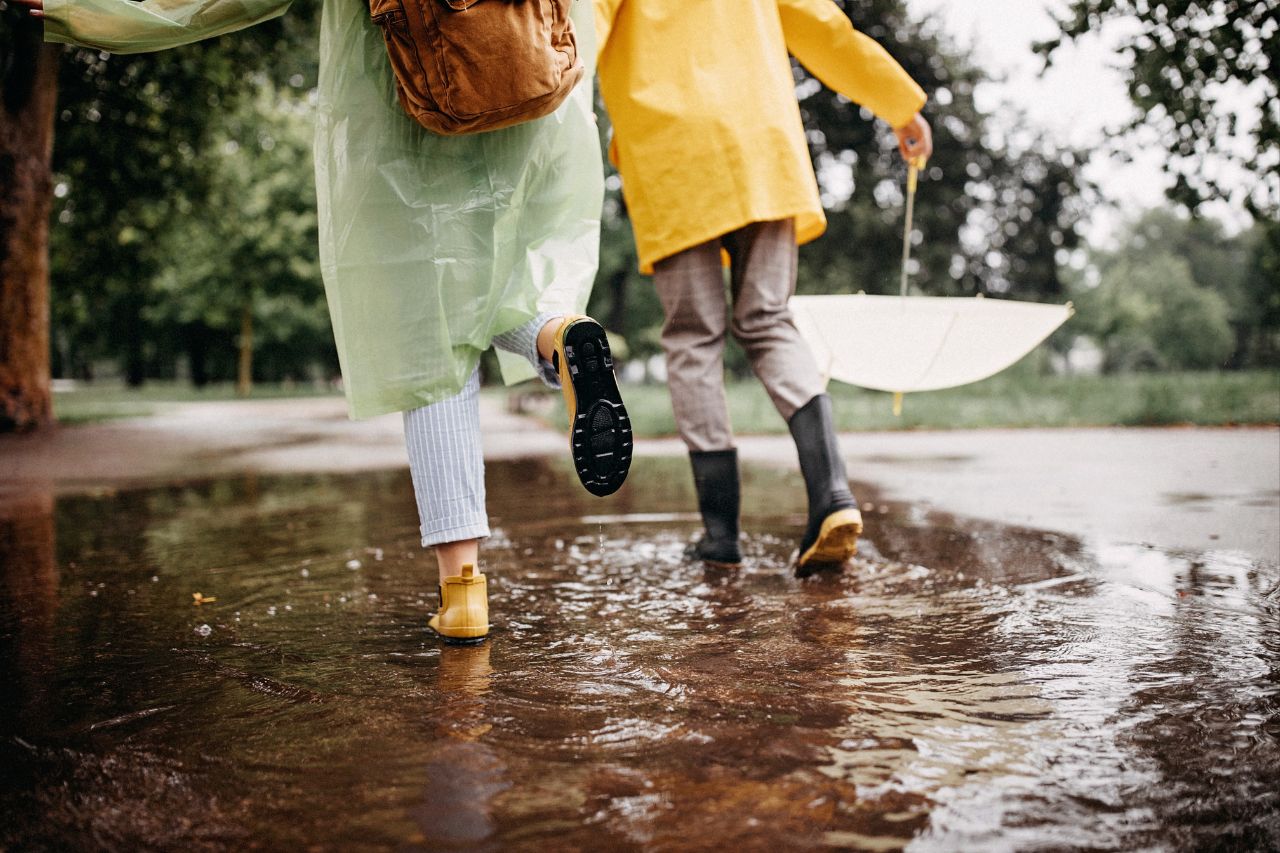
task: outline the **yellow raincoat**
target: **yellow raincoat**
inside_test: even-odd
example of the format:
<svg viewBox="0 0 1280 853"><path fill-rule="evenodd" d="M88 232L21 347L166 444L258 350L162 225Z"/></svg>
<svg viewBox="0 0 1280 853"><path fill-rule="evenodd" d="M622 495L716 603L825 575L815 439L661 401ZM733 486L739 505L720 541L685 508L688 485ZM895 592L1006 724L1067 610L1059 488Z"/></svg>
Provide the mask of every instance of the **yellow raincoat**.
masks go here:
<svg viewBox="0 0 1280 853"><path fill-rule="evenodd" d="M595 0L601 90L615 130L610 154L622 177L624 195L634 229L641 271L651 274L654 262L754 222L795 218L797 239L802 244L821 235L826 225L794 91L788 51L824 83L897 128L909 122L926 101L922 90L881 46L853 28L849 18L830 0Z"/></svg>
<svg viewBox="0 0 1280 853"><path fill-rule="evenodd" d="M432 135L407 116L397 102L384 42L364 0L323 0L315 155L322 271L351 415L361 417L422 406L454 395L462 388L493 336L531 320L540 310L581 311L596 274L603 175L590 85L580 85L553 115L502 130L455 137ZM46 39L124 53L163 49L236 30L283 14L291 0L46 0ZM595 53L590 0L577 0L572 10L589 82ZM526 362L499 352L507 380L534 375Z"/></svg>

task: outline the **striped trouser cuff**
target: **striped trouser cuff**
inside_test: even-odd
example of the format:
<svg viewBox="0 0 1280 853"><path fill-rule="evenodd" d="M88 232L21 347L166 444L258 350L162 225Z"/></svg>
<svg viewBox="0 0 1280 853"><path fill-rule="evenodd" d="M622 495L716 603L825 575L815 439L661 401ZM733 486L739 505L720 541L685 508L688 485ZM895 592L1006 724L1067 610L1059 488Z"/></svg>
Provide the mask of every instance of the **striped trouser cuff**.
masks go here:
<svg viewBox="0 0 1280 853"><path fill-rule="evenodd" d="M479 373L477 368L459 394L439 402L404 412L404 426L412 479L419 516L423 547L428 547L443 543L488 537L490 533L486 512L484 470L479 417Z"/></svg>

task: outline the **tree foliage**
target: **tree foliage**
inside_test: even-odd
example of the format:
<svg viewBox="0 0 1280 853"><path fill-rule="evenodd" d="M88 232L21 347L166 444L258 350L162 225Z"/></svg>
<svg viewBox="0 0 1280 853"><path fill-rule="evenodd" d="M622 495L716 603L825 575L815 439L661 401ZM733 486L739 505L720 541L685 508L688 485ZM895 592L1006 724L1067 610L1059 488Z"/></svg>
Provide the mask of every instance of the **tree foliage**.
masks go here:
<svg viewBox="0 0 1280 853"><path fill-rule="evenodd" d="M207 201L216 183L220 163L208 153L219 128L256 89L255 81L265 74L276 83L306 90L316 78L315 33L316 4L298 1L286 16L240 33L157 53L120 56L82 48L67 48L61 68L54 154L55 186L55 227L51 238L55 373L89 377L96 361L116 358L130 383L170 372L179 343L174 331L147 322L146 308L156 302L155 281L173 261L165 235Z"/></svg>
<svg viewBox="0 0 1280 853"><path fill-rule="evenodd" d="M924 113L934 127L935 151L920 186L916 215L914 284L920 292L933 295L984 293L1030 299L1056 299L1064 292L1057 271L1065 253L1080 245L1076 227L1085 211L1084 187L1078 173L1079 155L1036 137L1015 147L974 103L974 91L987 75L931 25L910 19L900 0L844 0L841 4L858 28L884 45L931 97ZM829 234L811 248L802 264L801 289L817 292L896 292L902 239L904 169L893 136L867 112L822 86L797 65L797 88L828 215Z"/></svg>
<svg viewBox="0 0 1280 853"><path fill-rule="evenodd" d="M1264 0L1072 0L1059 21L1061 36L1035 46L1049 63L1061 44L1097 32L1113 21L1127 21L1127 35L1120 49L1130 98L1138 110L1133 120L1113 132L1124 135L1144 125L1155 129L1170 155L1164 168L1176 179L1170 195L1193 210L1208 198L1242 201L1258 219L1280 218L1280 110L1276 81L1280 72L1280 1ZM1230 160L1253 177L1243 188L1222 182L1206 164L1215 157ZM1244 100L1257 105L1258 121L1250 128L1232 103Z"/></svg>
<svg viewBox="0 0 1280 853"><path fill-rule="evenodd" d="M256 92L215 127L204 155L209 169L210 189L186 215L168 229L158 248L170 260L152 282L153 296L142 317L153 328L180 331L195 384L227 376L236 357L237 343L246 314L251 321L257 375L264 379L306 378L311 368L323 365L336 374L336 358L319 269L317 225L312 160L314 108L308 95L277 87L264 77L256 86Z"/></svg>
<svg viewBox="0 0 1280 853"><path fill-rule="evenodd" d="M1275 288L1256 289L1249 264L1266 240L1266 230L1260 226L1238 237L1227 238L1215 221L1182 218L1167 211L1149 211L1125 228L1116 250L1094 253L1097 286L1078 288L1076 328L1097 338L1103 347L1106 370L1161 369L1210 369L1224 367L1275 366L1273 343L1278 332Z"/></svg>

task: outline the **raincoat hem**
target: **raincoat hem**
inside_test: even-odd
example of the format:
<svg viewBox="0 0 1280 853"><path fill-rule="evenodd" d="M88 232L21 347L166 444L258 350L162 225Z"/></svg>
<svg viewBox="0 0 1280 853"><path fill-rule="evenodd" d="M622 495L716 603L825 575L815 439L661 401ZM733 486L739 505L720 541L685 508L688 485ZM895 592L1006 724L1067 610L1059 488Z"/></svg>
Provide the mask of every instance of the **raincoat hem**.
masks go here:
<svg viewBox="0 0 1280 853"><path fill-rule="evenodd" d="M755 222L765 222L782 220L790 218L796 220L796 245L803 245L816 239L825 233L827 222L823 209L816 210L806 205L775 211L762 212L742 217L728 218L721 223L707 228L689 232L689 237L673 247L662 246L654 250L640 250L639 270L642 275L654 275L654 264L683 251L698 246Z"/></svg>
<svg viewBox="0 0 1280 853"><path fill-rule="evenodd" d="M456 386L425 388L417 387L393 394L384 392L358 399L348 392L346 396L349 420L363 420L389 414L405 412L452 398L462 391L467 381L464 377ZM480 352L469 358L463 366L463 376L468 378L479 362Z"/></svg>

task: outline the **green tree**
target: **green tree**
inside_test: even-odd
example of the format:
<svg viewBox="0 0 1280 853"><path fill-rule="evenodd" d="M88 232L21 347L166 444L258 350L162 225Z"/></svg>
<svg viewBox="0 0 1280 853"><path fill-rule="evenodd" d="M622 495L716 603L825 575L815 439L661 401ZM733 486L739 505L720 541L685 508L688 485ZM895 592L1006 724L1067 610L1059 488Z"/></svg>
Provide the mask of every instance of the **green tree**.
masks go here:
<svg viewBox="0 0 1280 853"><path fill-rule="evenodd" d="M1164 167L1176 179L1170 196L1194 211L1207 198L1242 200L1256 217L1275 220L1280 214L1280 104L1276 85L1280 62L1280 5L1274 0L1162 0L1072 0L1058 22L1062 35L1035 46L1049 63L1061 44L1101 30L1110 22L1124 20L1134 25L1120 47L1130 97L1138 112L1131 121L1112 132L1122 136L1142 126L1154 128L1169 154ZM1227 158L1251 175L1253 180L1241 188L1220 184L1204 166L1211 158ZM1250 100L1257 105L1258 120L1251 127L1225 97Z"/></svg>
<svg viewBox="0 0 1280 853"><path fill-rule="evenodd" d="M276 86L264 77L256 85L257 93L216 126L203 155L210 167L210 192L167 232L161 248L170 260L153 282L154 298L142 314L148 325L178 334L189 343L186 349L195 383L226 377L232 364L242 393L247 393L255 375L272 379L305 378L314 363L331 369L336 360L320 274L311 145L315 111L306 95Z"/></svg>
<svg viewBox="0 0 1280 853"><path fill-rule="evenodd" d="M117 359L129 383L139 384L149 375L172 374L174 355L186 345L172 331L147 322L147 307L156 302L155 281L172 261L165 234L207 201L215 182L216 165L206 154L220 124L236 111L241 100L255 91L254 79L266 73L276 82L306 91L315 84L316 3L299 0L285 16L239 33L158 53L118 56L74 47L65 50L59 82L61 100L53 152L56 187L52 288L55 369L62 375L89 376L95 360Z"/></svg>
<svg viewBox="0 0 1280 853"><path fill-rule="evenodd" d="M1237 348L1237 336L1232 326L1232 306L1213 278L1202 280L1198 276L1238 276L1245 262L1229 263L1209 257L1208 247L1200 242L1204 223L1187 222L1162 211L1151 211L1130 225L1121 239L1120 248L1094 256L1099 279L1096 287L1084 289L1077 298L1077 327L1099 339L1105 353L1105 370L1213 369L1227 366Z"/></svg>
<svg viewBox="0 0 1280 853"><path fill-rule="evenodd" d="M1252 254L1242 289L1245 303L1251 307L1252 324L1248 333L1247 343L1249 355L1248 364L1257 366L1280 367L1280 222L1264 222L1255 226Z"/></svg>

